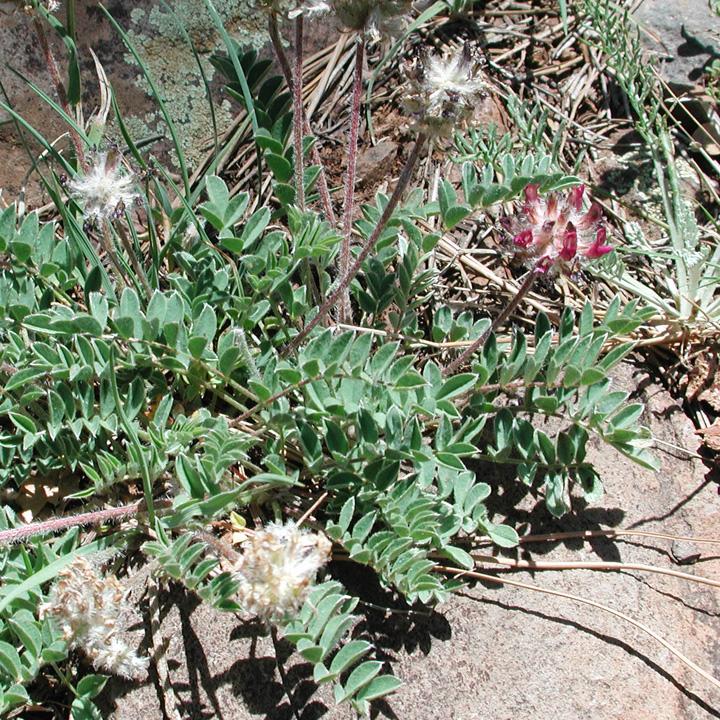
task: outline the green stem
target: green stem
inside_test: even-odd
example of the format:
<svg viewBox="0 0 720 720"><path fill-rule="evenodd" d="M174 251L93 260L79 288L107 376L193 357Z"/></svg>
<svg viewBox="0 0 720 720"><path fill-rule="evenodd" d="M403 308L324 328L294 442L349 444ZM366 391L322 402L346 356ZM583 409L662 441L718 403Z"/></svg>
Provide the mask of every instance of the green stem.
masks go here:
<svg viewBox="0 0 720 720"><path fill-rule="evenodd" d="M66 26L69 37L75 42L77 42L76 29L76 0L66 0L66 14L67 22Z"/></svg>
<svg viewBox="0 0 720 720"><path fill-rule="evenodd" d="M122 226L118 226L117 230L121 243L127 254L129 260L148 299L152 298L153 290L148 280L147 276L138 259L135 250L130 242L126 232Z"/></svg>
<svg viewBox="0 0 720 720"><path fill-rule="evenodd" d="M69 117L74 117L69 104L68 97L65 87L61 78L58 65L49 43L44 27L40 19L35 15L32 22L45 60L46 66L51 77L58 99L63 110ZM78 134L73 127L69 127L69 132L75 151L78 163L83 170L87 170L87 166L83 144Z"/></svg>
<svg viewBox="0 0 720 720"><path fill-rule="evenodd" d="M262 379L254 359L250 350L244 330L241 328L235 328L235 337L242 357L246 364L248 371L253 378L261 383Z"/></svg>
<svg viewBox="0 0 720 720"><path fill-rule="evenodd" d="M76 689L72 684L67 676L54 661L51 661L50 664L60 679L63 685L67 687L74 697L78 698L78 693Z"/></svg>
<svg viewBox="0 0 720 720"><path fill-rule="evenodd" d="M127 283L122 265L116 252L109 227L109 221L102 219L100 221L100 228L102 240L102 244L110 260L112 266L116 273L119 286L123 288Z"/></svg>
<svg viewBox="0 0 720 720"><path fill-rule="evenodd" d="M115 370L115 347L111 345L110 350L108 365L110 383L119 419L137 455L137 458L141 471L145 501L147 507L149 524L154 527L155 519L155 511L153 501L153 495L152 482L148 465L143 449L136 432L125 412L124 406L119 394Z"/></svg>
<svg viewBox="0 0 720 720"><path fill-rule="evenodd" d="M159 109L168 128L177 157L185 194L188 199L192 196L189 180L189 176L185 156L175 123L167 108L164 98L148 69L147 65L134 46L129 37L106 8L101 4L99 6L134 58L151 90L153 100L157 103ZM206 0L209 4L210 0Z"/></svg>

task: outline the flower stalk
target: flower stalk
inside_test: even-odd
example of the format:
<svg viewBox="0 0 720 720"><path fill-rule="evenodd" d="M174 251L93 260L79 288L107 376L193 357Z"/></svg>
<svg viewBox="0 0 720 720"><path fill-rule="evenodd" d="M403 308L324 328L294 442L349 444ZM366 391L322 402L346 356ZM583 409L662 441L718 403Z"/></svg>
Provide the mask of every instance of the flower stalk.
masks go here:
<svg viewBox="0 0 720 720"><path fill-rule="evenodd" d="M120 224L117 229L118 235L134 271L149 301L153 294L153 289L149 282L148 278L140 262L124 227Z"/></svg>
<svg viewBox="0 0 720 720"><path fill-rule="evenodd" d="M350 132L349 136L343 210L343 235L339 265L340 277L346 276L350 266L350 251L352 235L352 225L354 206L354 189L356 174L357 155L361 99L362 91L362 73L364 57L365 41L363 35L358 35L356 40L353 91L350 119ZM349 288L345 287L341 296L338 311L338 318L340 322L348 322L352 321Z"/></svg>
<svg viewBox="0 0 720 720"><path fill-rule="evenodd" d="M90 525L96 526L108 522L115 522L129 518L141 511L144 501L139 501L130 505L78 514L66 517L60 517L45 521L32 523L19 527L0 531L0 547L17 543L23 542L33 537L60 532L69 528Z"/></svg>
<svg viewBox="0 0 720 720"><path fill-rule="evenodd" d="M102 239L101 245L107 254L110 260L110 264L115 272L118 283L121 288L125 287L128 283L121 263L115 249L110 229L110 221L103 218L100 219L101 231L100 235Z"/></svg>
<svg viewBox="0 0 720 720"><path fill-rule="evenodd" d="M317 183L321 205L327 219L331 226L335 227L337 222L330 197L330 193L324 166L315 143L313 143L310 150L312 162L320 168ZM293 72L281 41L277 23L277 17L275 13L270 13L268 27L272 45L279 64L283 73L288 88L294 96L294 85ZM302 115L304 135L313 136L311 128L302 104L299 110ZM298 108L294 108L294 112L298 112Z"/></svg>
<svg viewBox="0 0 720 720"><path fill-rule="evenodd" d="M302 73L303 69L303 18L302 14L295 19L295 44L294 51L295 57L293 91L293 119L294 165L296 192L296 202L301 211L305 211L304 173L303 150L304 110L302 93L303 79Z"/></svg>
<svg viewBox="0 0 720 720"><path fill-rule="evenodd" d="M420 132L417 137L394 190L375 228L346 274L339 279L327 298L320 307L316 315L281 351L281 356L286 356L295 351L310 333L337 303L344 291L350 284L362 267L363 263L375 247L382 232L399 202L412 176L413 171L421 150L425 143L426 136Z"/></svg>
<svg viewBox="0 0 720 720"><path fill-rule="evenodd" d="M506 306L493 321L489 328L484 332L460 355L444 369L443 374L446 376L454 373L462 367L468 358L474 354L478 349L483 347L490 335L508 319L531 289L538 275L544 274L539 262L526 276L523 282L516 293Z"/></svg>

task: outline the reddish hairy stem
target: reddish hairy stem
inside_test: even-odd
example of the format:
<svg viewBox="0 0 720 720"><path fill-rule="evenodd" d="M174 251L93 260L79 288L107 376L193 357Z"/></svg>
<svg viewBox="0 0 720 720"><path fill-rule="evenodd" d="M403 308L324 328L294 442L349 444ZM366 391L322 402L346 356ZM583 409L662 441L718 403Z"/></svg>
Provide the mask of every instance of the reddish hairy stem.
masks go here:
<svg viewBox="0 0 720 720"><path fill-rule="evenodd" d="M412 176L412 172L426 138L424 134L419 134L401 173L395 188L375 228L346 274L339 279L335 287L321 306L315 316L281 351L281 356L285 356L297 349L302 342L327 313L333 308L342 294L360 270L364 261L373 250L382 232L398 203Z"/></svg>
<svg viewBox="0 0 720 720"><path fill-rule="evenodd" d="M532 287L537 276L540 272L536 266L528 274L515 295L507 305L493 321L490 327L460 355L444 369L443 374L448 375L456 372L477 349L482 347L493 332L508 319Z"/></svg>
<svg viewBox="0 0 720 720"><path fill-rule="evenodd" d="M352 223L354 207L354 189L356 174L356 167L360 114L360 107L362 92L362 74L365 42L362 35L358 35L356 43L355 61L352 102L350 120L350 131L349 135L343 211L343 237L340 256L339 271L341 278L347 274L350 264L350 251L352 235ZM343 291L340 301L338 318L340 322L351 322L351 310L349 290L347 286Z"/></svg>
<svg viewBox="0 0 720 720"><path fill-rule="evenodd" d="M313 164L319 166L320 170L317 181L320 200L325 215L331 225L335 227L337 223L331 200L327 178L324 166L315 143L313 143L310 151ZM269 20L269 33L274 50L285 79L288 89L293 92L294 85L293 74L279 34L276 15L271 14ZM303 107L302 117L305 136L314 136Z"/></svg>
<svg viewBox="0 0 720 720"><path fill-rule="evenodd" d="M220 555L229 561L232 565L236 566L239 562L242 556L241 554L234 550L230 544L216 537L210 533L205 531L198 531L193 534L198 540L205 543L210 546Z"/></svg>
<svg viewBox="0 0 720 720"><path fill-rule="evenodd" d="M295 21L295 59L293 93L293 131L295 158L295 168L296 202L301 211L305 209L304 177L303 148L304 110L302 92L303 79L302 75L303 35L303 16L299 15Z"/></svg>
<svg viewBox="0 0 720 720"><path fill-rule="evenodd" d="M30 524L16 528L0 531L0 546L21 542L31 537L58 532L73 527L87 525L97 525L109 521L117 521L131 516L139 512L144 505L144 501L139 501L130 505L102 510L83 513Z"/></svg>

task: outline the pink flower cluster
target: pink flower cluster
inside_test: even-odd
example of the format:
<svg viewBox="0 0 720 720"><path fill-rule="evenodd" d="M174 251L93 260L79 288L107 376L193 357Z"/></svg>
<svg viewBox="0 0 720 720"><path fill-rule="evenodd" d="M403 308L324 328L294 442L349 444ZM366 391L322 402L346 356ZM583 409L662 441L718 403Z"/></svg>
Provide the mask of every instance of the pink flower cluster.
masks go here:
<svg viewBox="0 0 720 720"><path fill-rule="evenodd" d="M538 185L530 184L525 189L525 201L517 217L507 219L506 226L511 233L515 252L522 257L532 261L536 271L545 273L553 269L570 271L579 259L596 259L611 251L611 246L606 243L606 231L600 206L593 202L587 211L583 211L582 204L585 186L580 184L564 195L553 193L544 198L538 195Z"/></svg>

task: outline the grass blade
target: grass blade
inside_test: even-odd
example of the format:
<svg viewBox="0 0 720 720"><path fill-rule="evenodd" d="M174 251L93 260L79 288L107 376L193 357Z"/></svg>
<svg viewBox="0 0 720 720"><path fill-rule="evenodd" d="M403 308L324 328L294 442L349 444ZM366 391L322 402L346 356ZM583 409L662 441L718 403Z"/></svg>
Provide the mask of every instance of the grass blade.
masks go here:
<svg viewBox="0 0 720 720"><path fill-rule="evenodd" d="M110 13L103 5L99 6L137 62L144 76L150 87L153 98L156 101L170 133L173 145L177 156L183 183L184 191L188 197L190 194L189 177L184 155L179 139L175 125L169 113L157 86L153 80L147 67L127 35Z"/></svg>

